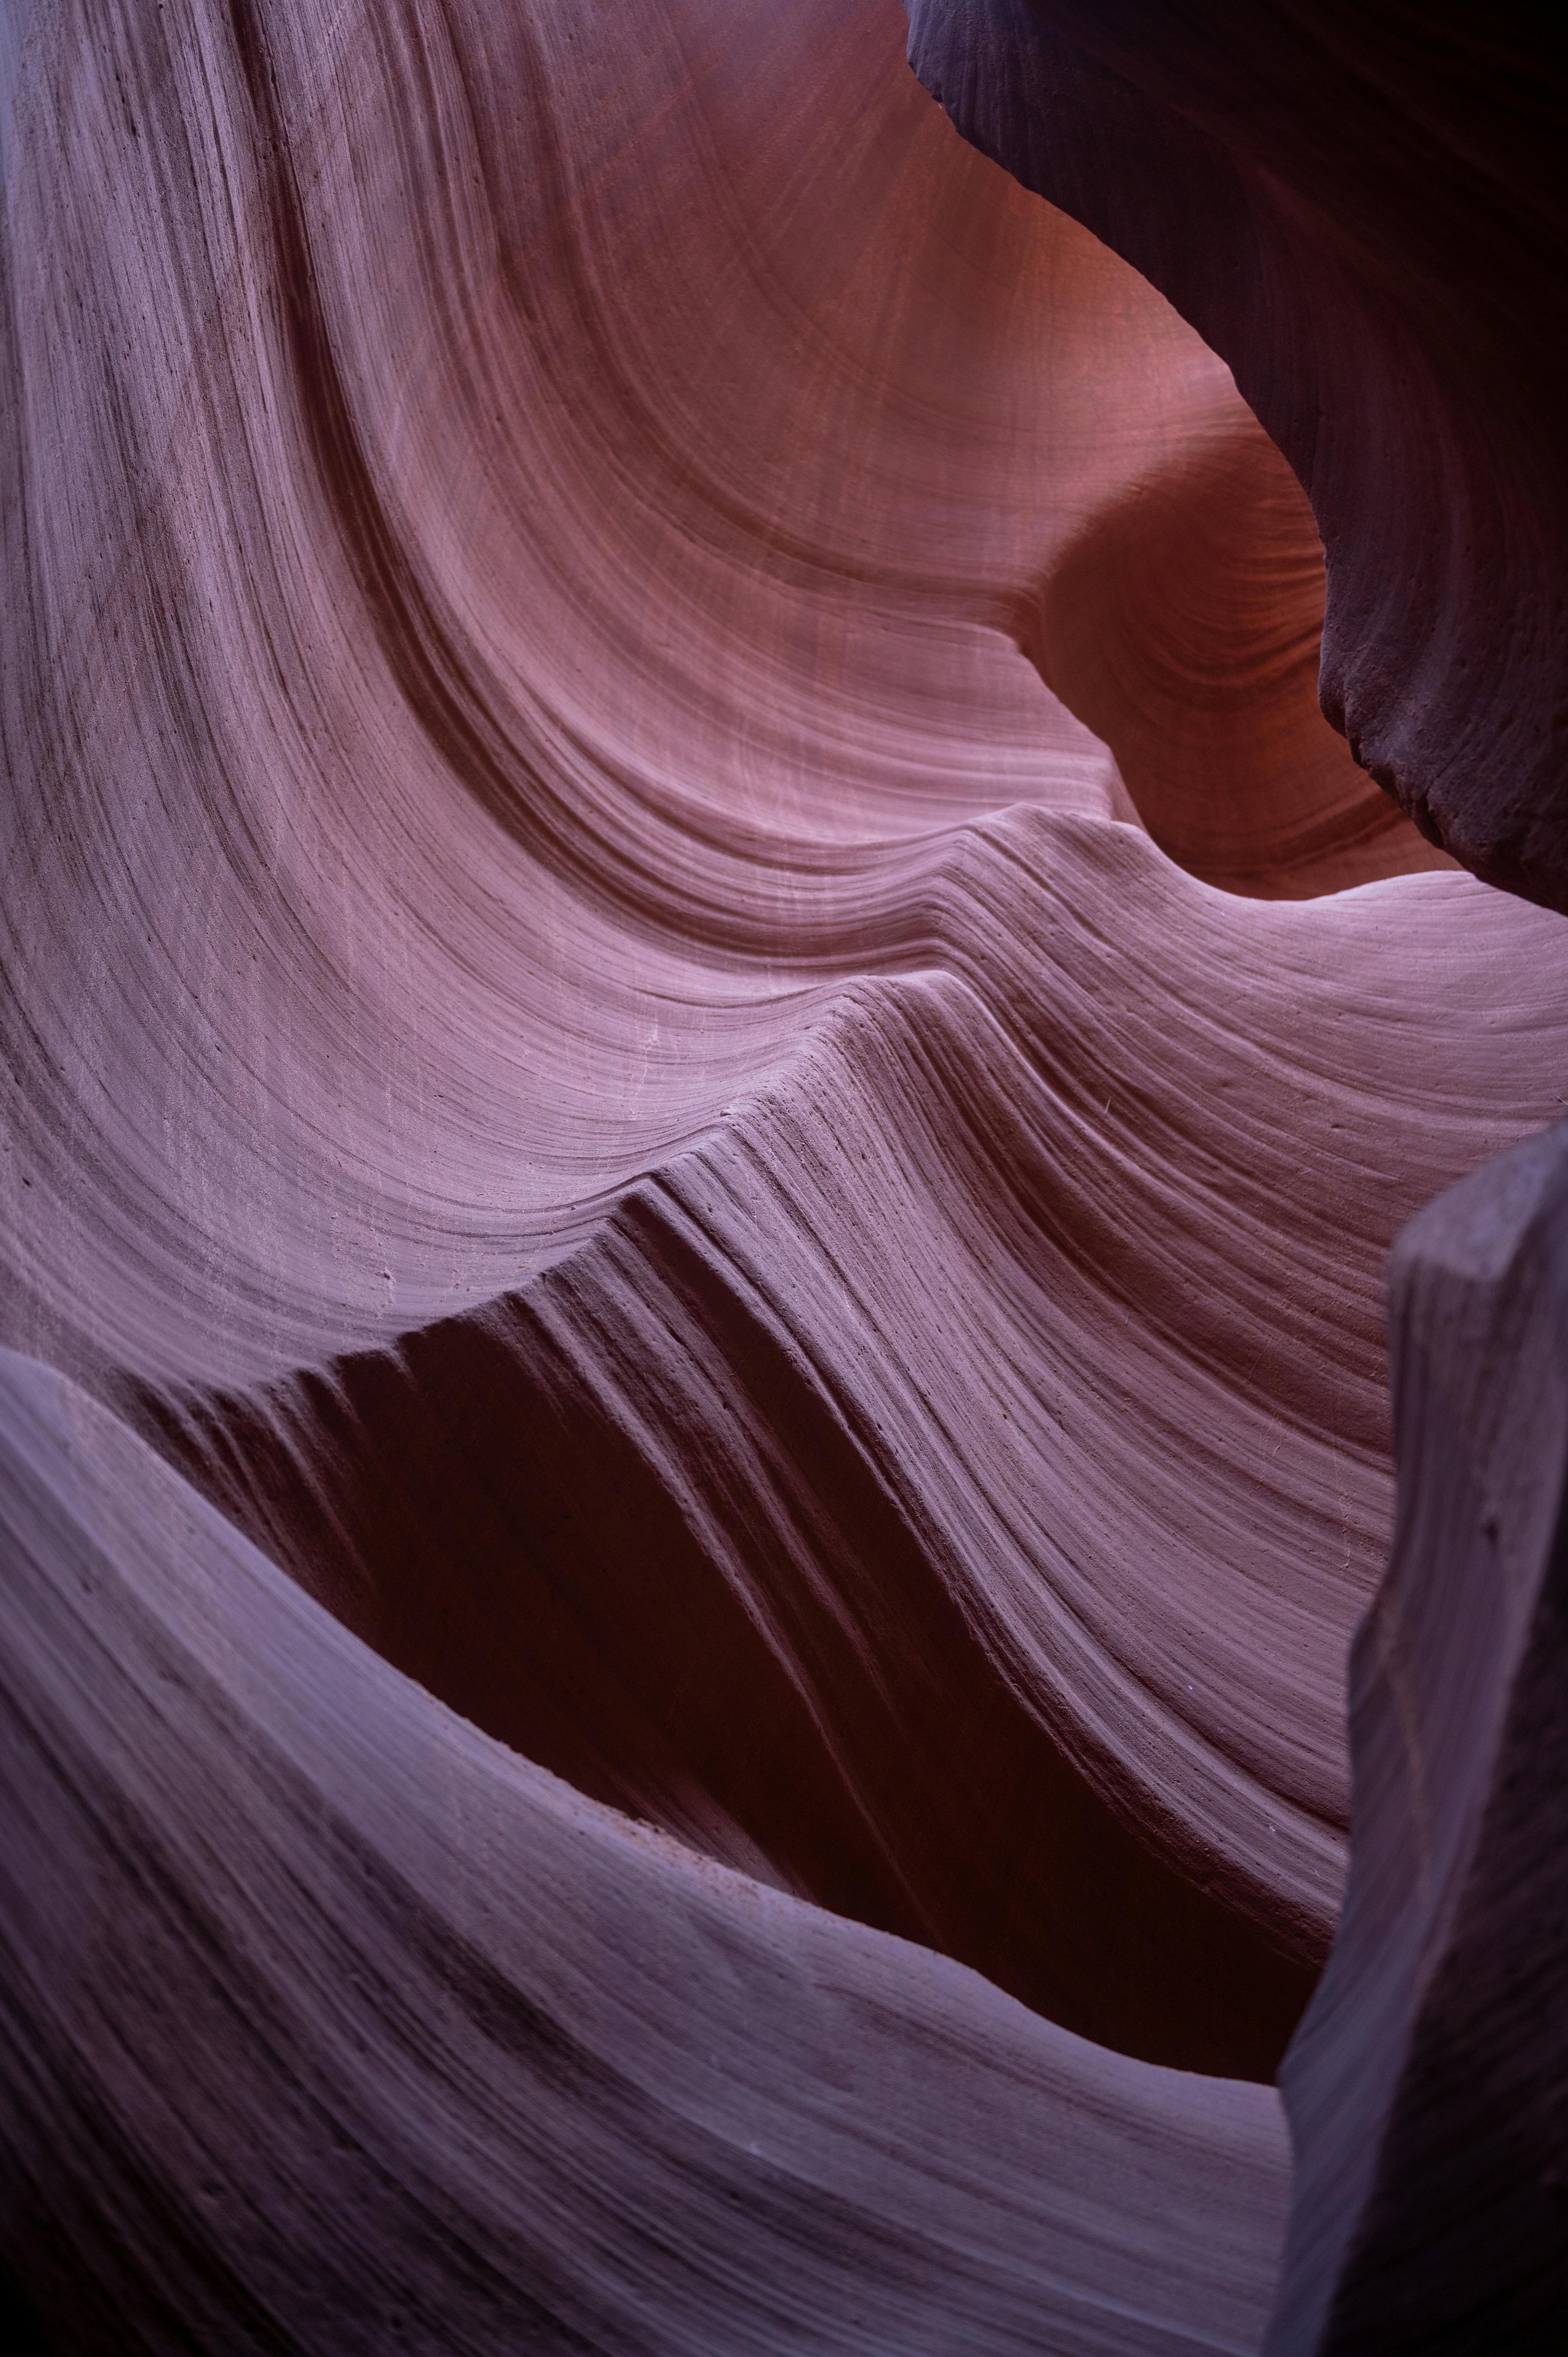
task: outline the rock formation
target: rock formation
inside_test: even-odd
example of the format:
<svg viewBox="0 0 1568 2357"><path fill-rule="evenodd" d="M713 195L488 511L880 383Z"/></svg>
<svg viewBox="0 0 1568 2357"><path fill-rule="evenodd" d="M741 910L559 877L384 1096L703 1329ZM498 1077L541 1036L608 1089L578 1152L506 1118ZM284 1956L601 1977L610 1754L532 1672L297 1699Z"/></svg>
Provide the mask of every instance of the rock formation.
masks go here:
<svg viewBox="0 0 1568 2357"><path fill-rule="evenodd" d="M1478 872L1555 908L1568 907L1563 749L1561 176L1555 167L1564 91L1560 47L1532 21L1450 5L1423 12L1195 8L911 0L911 59L968 137L1136 262L1225 357L1309 492L1328 554L1323 703L1380 782ZM1568 1964L1568 1885L1563 1862L1563 1639L1560 1534L1563 1133L1484 1171L1414 1224L1401 1246L1393 1293L1402 1512L1391 1569L1355 1649L1353 1874L1335 1955L1283 2071L1297 2164L1292 2226L1270 2352L1555 2348L1568 2319L1568 2077L1557 2022ZM1093 544L1057 588L1068 627L1058 657L1111 712L1131 702L1174 807L1162 830L1174 849L1189 818L1160 737L1178 748L1185 616L1209 604L1192 586L1196 525L1167 493L1165 537L1112 538L1122 577L1111 594ZM1195 820L1214 868L1214 822L1199 802Z"/></svg>
<svg viewBox="0 0 1568 2357"><path fill-rule="evenodd" d="M1563 2072L1519 2027L1554 1971L1554 1864L1527 1760L1552 1753L1557 1193L1568 1028L1560 787L1518 683L1549 676L1552 490L1530 333L1485 342L1516 281L1462 240L1443 314L1428 243L1395 252L1385 183L1342 165L1314 94L1267 170L1247 146L1273 87L1243 41L1200 111L1142 11L971 5L573 0L38 0L4 57L4 1216L0 1254L0 2252L48 2346L72 2351L1260 2350L1420 2347L1437 2281L1411 2221L1428 2201L1455 2270L1523 2346L1561 2292L1543 2269ZM1526 2122L1476 2202L1457 2149L1503 2136L1465 2059L1487 2040ZM1397 1547L1383 1281L1395 1233L1455 1181L1402 1248ZM1437 75L1394 158L1411 178L1464 112ZM1370 238L1403 291L1362 350ZM1397 378L1410 444L1356 442ZM1533 1452L1487 1422L1517 1392Z"/></svg>
<svg viewBox="0 0 1568 2357"><path fill-rule="evenodd" d="M1297 2160L1291 2238L1270 2351L1552 2348L1568 2314L1568 2061L1561 1996L1568 1954L1563 1864L1568 1829L1568 1726L1563 1676L1568 1637L1568 1551L1564 1525L1568 1129L1560 1125L1453 1189L1407 1228L1394 1254L1392 1277L1401 1510L1391 1569L1356 1637L1350 1694L1358 1784L1351 1878L1335 1952L1283 2073Z"/></svg>
<svg viewBox="0 0 1568 2357"><path fill-rule="evenodd" d="M1231 365L1239 387L1307 490L1328 556L1329 593L1321 658L1323 706L1357 757L1432 838L1492 881L1562 909L1568 902L1568 634L1562 587L1568 546L1568 479L1560 429L1568 227L1560 160L1568 85L1562 36L1535 11L1454 0L1350 7L1337 0L1282 0L1251 8L1209 0L908 0L911 62L966 136L1130 259Z"/></svg>

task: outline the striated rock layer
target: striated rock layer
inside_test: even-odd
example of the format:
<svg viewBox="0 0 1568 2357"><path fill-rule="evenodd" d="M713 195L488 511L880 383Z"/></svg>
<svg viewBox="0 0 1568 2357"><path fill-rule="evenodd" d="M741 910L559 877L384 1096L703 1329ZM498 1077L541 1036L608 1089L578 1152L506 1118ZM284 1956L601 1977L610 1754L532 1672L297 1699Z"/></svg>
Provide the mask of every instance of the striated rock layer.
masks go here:
<svg viewBox="0 0 1568 2357"><path fill-rule="evenodd" d="M911 0L911 60L969 137L1136 259L1225 355L1309 490L1330 554L1323 700L1381 782L1479 871L1559 909L1568 905L1563 822L1561 350L1561 48L1541 27L1461 7L1403 11L1158 9ZM1563 1133L1493 1164L1413 1223L1395 1253L1392 1299L1402 1495L1392 1564L1353 1652L1354 1866L1335 1953L1283 2071L1295 2149L1295 2196L1271 2352L1555 2349L1568 2314L1563 2190L1568 2160L1568 2061L1559 2031L1564 1948L1562 1340ZM1071 616L1067 642L1078 676L1116 705L1116 642ZM1183 608L1131 560L1132 598ZM1104 592L1090 548L1086 600ZM1171 525L1175 568L1191 544Z"/></svg>
<svg viewBox="0 0 1568 2357"><path fill-rule="evenodd" d="M1561 163L1568 81L1558 23L1544 12L1457 0L1349 8L1337 0L1284 0L1244 9L1219 0L908 0L911 63L969 140L1091 229L1146 275L1231 365L1240 390L1307 490L1328 554L1329 597L1321 662L1324 708L1367 769L1431 838L1492 881L1558 909L1568 908L1568 634L1562 585L1568 564L1568 479L1560 429L1568 231Z"/></svg>
<svg viewBox="0 0 1568 2357"><path fill-rule="evenodd" d="M957 139L905 68L900 13L880 0L589 5L43 0L4 53L5 1054L0 1255L0 2254L60 2347L89 2350L1259 2349L1286 2249L1284 2348L1373 2327L1426 2082L1393 2061L1427 1983L1377 1929L1403 1852L1397 1795L1357 1838L1348 1925L1285 2082L1303 2169L1287 2244L1285 2118L1269 2085L1334 1936L1347 1871L1346 1646L1376 1586L1394 1513L1381 1298L1390 1241L1427 1199L1559 1114L1568 952L1558 918L1477 883L1395 811L1316 709L1324 561L1300 488L1213 350L1128 263ZM992 67L1035 14L923 11L915 50ZM1442 821L1452 848L1547 899L1548 837ZM1390 2027L1333 2098L1364 1986ZM1242 389L1325 507L1241 353ZM1452 1817L1458 1861L1490 1772L1479 1764ZM1347 578L1329 515L1332 682ZM1502 1654L1479 1713L1511 1707Z"/></svg>
<svg viewBox="0 0 1568 2357"><path fill-rule="evenodd" d="M412 2351L1017 2348L1046 2333L1076 2349L1255 2346L1271 2293L1289 2169L1273 2092L1141 2066L1059 2031L947 1961L818 1912L579 1798L384 1668L74 1386L11 1357L0 1371L8 1600L5 2055L8 2242L69 2347Z"/></svg>

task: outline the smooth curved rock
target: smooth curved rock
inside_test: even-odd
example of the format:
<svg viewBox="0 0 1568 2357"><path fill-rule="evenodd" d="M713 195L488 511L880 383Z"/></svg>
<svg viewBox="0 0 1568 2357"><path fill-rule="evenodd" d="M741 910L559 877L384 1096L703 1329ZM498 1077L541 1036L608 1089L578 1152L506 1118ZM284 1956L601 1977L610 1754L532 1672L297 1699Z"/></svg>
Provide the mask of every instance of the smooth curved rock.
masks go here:
<svg viewBox="0 0 1568 2357"><path fill-rule="evenodd" d="M1317 708L1318 659L1324 616L1324 557L1308 503L1276 447L1251 419L1230 424L1122 495L1090 521L1052 566L1026 645L1049 685L1112 748L1136 810L1163 850L1194 873L1228 889L1268 897L1307 898L1388 877L1455 864L1421 836L1359 767Z"/></svg>
<svg viewBox="0 0 1568 2357"><path fill-rule="evenodd" d="M1443 4L1348 9L1326 0L1246 7L1206 0L1174 10L1156 0L908 0L912 65L968 140L1098 234L1149 278L1230 364L1241 393L1306 487L1328 556L1328 611L1323 638L1322 705L1362 763L1433 839L1492 883L1568 909L1568 638L1562 584L1568 566L1568 481L1563 446L1565 221L1560 155L1568 106L1560 31L1541 11Z"/></svg>
<svg viewBox="0 0 1568 2357"><path fill-rule="evenodd" d="M251 1389L131 1391L126 1408L251 1534L392 1659L483 1725L598 1794L850 1913L943 1946L1080 2030L1165 2062L1270 2075L1334 1926L1343 1867L1343 1650L1376 1574L1390 1510L1379 1283L1387 1236L1450 1172L1478 1157L1562 1049L1530 985L1454 1051L1452 1010L1498 987L1505 942L1561 956L1556 925L1459 878L1414 879L1316 908L1232 900L1186 879L1133 830L1018 813L960 841L929 887L921 969L859 985L825 1005L789 1071L735 1109L722 1132L628 1194L595 1238L516 1295ZM1142 1876L1104 1813L1142 1842Z"/></svg>
<svg viewBox="0 0 1568 2357"><path fill-rule="evenodd" d="M1221 360L1128 264L958 140L906 70L898 10L877 0L589 5L49 0L6 48L0 506L5 576L0 1335L5 1359L0 2255L67 2348L544 2348L1257 2349L1273 2298L1286 2189L1273 2072L1333 1935L1348 1856L1343 1661L1393 1520L1381 1305L1385 1253L1421 1203L1561 1113L1568 945L1557 918L1449 871L1350 769L1307 692L1323 570L1303 509Z"/></svg>
<svg viewBox="0 0 1568 2357"><path fill-rule="evenodd" d="M9 2250L72 2351L691 2351L1014 2349L1044 2334L1080 2351L1158 2353L1257 2345L1273 2283L1289 2168L1273 2091L1150 2069L1072 2039L944 1960L822 1914L592 1804L478 1733L374 1659L99 1408L49 1371L0 1353L0 1525L7 1566L7 1675L0 1718L5 1848L0 2024L6 2100L0 2194Z"/></svg>

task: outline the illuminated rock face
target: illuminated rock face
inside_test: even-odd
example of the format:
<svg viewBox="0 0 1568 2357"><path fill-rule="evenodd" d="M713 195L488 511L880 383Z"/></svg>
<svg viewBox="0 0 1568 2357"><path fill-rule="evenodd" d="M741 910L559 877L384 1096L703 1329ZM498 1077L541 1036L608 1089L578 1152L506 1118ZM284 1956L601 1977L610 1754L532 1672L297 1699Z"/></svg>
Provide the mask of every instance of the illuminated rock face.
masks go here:
<svg viewBox="0 0 1568 2357"><path fill-rule="evenodd" d="M1101 219L1082 162L1049 194L1087 229L961 144L910 74L883 0L41 6L6 56L5 1281L0 1288L0 2250L59 2346L82 2350L1381 2347L1437 2066L1402 2078L1358 1993L1423 2052L1489 2005L1501 2039L1524 2000L1465 1964L1490 1906L1442 1910L1482 1856L1498 1729L1534 1706L1526 1671L1550 1657L1536 1525L1518 1500L1516 1621L1477 1641L1472 1775L1396 1797L1348 1845L1347 1651L1393 1521L1383 1266L1431 1197L1555 1118L1568 1044L1560 920L1477 884L1396 811L1319 715L1323 556L1296 482L1225 361L1329 519L1329 681L1356 673L1362 748L1455 851L1559 900L1543 773L1511 770L1487 683L1438 768L1432 692L1378 602L1405 478L1352 529L1303 464L1276 384L1178 272L1186 226L1158 178ZM1113 152L1103 73L1045 42L1034 11L912 11L914 59L972 138L1070 66L1068 118ZM1362 1637L1357 1760L1446 1706L1443 1644L1401 1684ZM1488 1465L1484 1386L1410 1421L1402 1464L1439 1482L1467 1451ZM1443 2187L1451 2242L1530 2276L1530 2204L1512 2246ZM1437 1810L1448 1846L1412 1898L1400 1810ZM1443 1542L1483 1632L1481 1509ZM1351 1902L1284 2083L1298 2149L1269 2082Z"/></svg>

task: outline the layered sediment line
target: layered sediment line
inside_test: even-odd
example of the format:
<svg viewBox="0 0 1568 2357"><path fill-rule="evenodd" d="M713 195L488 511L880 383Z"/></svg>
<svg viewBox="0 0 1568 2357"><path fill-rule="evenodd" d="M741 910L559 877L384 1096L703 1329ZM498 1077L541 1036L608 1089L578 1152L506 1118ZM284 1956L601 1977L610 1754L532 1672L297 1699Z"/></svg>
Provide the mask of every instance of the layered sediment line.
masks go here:
<svg viewBox="0 0 1568 2357"><path fill-rule="evenodd" d="M1276 2093L1143 2066L1069 2036L944 1959L823 1914L592 1804L450 1714L348 1635L105 1413L50 1372L5 1353L0 1367L0 1499L8 1576L3 1769L6 1834L0 2037L7 2083L4 2188L11 2253L70 2348L514 2351L521 2332L540 2347L659 2352L871 2347L1007 2349L1045 2330L1084 2348L1144 2352L1256 2345L1276 2264L1288 2169Z"/></svg>
<svg viewBox="0 0 1568 2357"><path fill-rule="evenodd" d="M858 983L826 1005L796 1060L705 1141L630 1189L597 1234L523 1289L366 1351L242 1389L144 1389L125 1405L212 1498L392 1659L481 1724L599 1794L851 1913L943 1946L1071 2026L1157 2061L1271 2075L1338 1908L1347 1794L1339 1713L1344 1649L1379 1568L1391 1511L1378 1284L1385 1236L1450 1171L1494 1139L1498 1096L1552 1052L1533 1000L1495 1010L1466 1059L1423 1012L1423 939L1455 1000L1496 974L1495 916L1554 945L1555 928L1455 878L1389 888L1318 911L1231 900L1182 877L1133 829L1015 813L958 845L928 907L947 965Z"/></svg>
<svg viewBox="0 0 1568 2357"><path fill-rule="evenodd" d="M899 11L876 0L654 5L51 0L4 51L0 959L0 2256L68 2349L442 2350L1258 2350L1286 2238L1287 2148L1272 2076L1333 1938L1352 1841L1348 1926L1288 2071L1303 2165L1280 2332L1360 2332L1410 2271L1422 2123L1448 2101L1430 1982L1380 1941L1377 1875L1409 1796L1351 1794L1343 1665L1395 1519L1382 1300L1388 1248L1423 1202L1562 1114L1568 960L1560 919L1455 870L1450 856L1556 906L1555 803L1519 683L1549 674L1553 623L1519 490L1536 392L1518 338L1469 376L1490 296L1463 246L1451 353L1434 355L1431 253L1365 173L1352 184L1410 281L1362 361L1353 328L1388 293L1293 134L1274 178L1191 105L1057 40L1022 6L913 11L917 59L962 127L1063 210L961 142L908 70ZM1366 1984L1392 2030L1340 2108L1346 1991ZM1388 1708L1361 1640L1356 1741L1377 1769ZM1412 1426L1402 1396L1402 1480L1434 1481L1446 1424ZM1462 438L1505 366L1518 375L1484 467ZM1384 1624L1421 1577L1411 1491ZM1398 1922L1446 1956L1430 1890ZM1479 1750L1453 1838L1492 1802ZM1529 1700L1493 1663L1480 1717Z"/></svg>
<svg viewBox="0 0 1568 2357"><path fill-rule="evenodd" d="M1493 882L1562 909L1568 901L1568 775L1563 758L1568 491L1561 438L1565 223L1559 158L1568 96L1556 27L1520 9L1283 6L1245 9L1211 0L1176 12L1146 0L908 0L911 63L965 136L1130 261L1231 365L1239 388L1307 490L1326 552L1329 587L1321 676L1323 708L1359 759L1432 841Z"/></svg>

